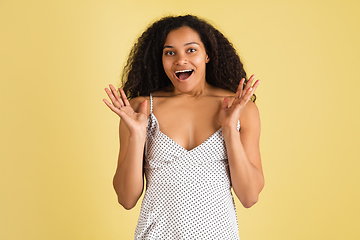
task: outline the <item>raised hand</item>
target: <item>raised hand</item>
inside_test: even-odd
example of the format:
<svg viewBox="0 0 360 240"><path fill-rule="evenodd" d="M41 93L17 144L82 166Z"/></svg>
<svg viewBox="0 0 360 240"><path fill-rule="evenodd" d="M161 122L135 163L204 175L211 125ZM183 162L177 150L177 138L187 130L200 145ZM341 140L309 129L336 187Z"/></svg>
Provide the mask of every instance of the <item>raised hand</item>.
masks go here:
<svg viewBox="0 0 360 240"><path fill-rule="evenodd" d="M244 83L245 79L243 78L240 82L236 93L235 98L229 107L229 98L225 97L223 101L222 107L219 113L219 120L222 127L229 127L231 128L237 125L237 123L244 108L248 101L250 100L259 84L260 84L260 80L255 81L253 85L252 84L256 76L252 75L249 79L244 89L243 88Z"/></svg>
<svg viewBox="0 0 360 240"><path fill-rule="evenodd" d="M127 98L125 93L123 89L119 88L120 96L119 94L113 85L110 84L109 87L111 89L105 88L105 91L109 97L112 103L105 99L103 99L104 103L115 113L123 120L127 127L130 133L134 133L137 131L144 131L146 128L148 123L147 118L147 100L144 100L141 104L140 108L140 112L135 112Z"/></svg>

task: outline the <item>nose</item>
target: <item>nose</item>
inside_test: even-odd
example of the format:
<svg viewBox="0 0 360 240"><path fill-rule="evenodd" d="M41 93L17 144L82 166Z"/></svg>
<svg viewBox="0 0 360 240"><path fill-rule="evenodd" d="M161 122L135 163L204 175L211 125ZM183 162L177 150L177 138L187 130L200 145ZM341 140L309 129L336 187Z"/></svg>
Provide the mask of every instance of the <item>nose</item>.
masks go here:
<svg viewBox="0 0 360 240"><path fill-rule="evenodd" d="M188 63L188 59L186 55L184 54L179 54L178 53L177 58L175 62L176 65L181 65L186 64Z"/></svg>

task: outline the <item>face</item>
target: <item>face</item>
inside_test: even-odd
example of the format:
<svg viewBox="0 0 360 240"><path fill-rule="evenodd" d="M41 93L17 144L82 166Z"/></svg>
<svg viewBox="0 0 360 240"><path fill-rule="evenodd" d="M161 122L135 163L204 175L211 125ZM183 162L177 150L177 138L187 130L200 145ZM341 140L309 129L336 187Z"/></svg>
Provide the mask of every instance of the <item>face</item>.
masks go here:
<svg viewBox="0 0 360 240"><path fill-rule="evenodd" d="M207 53L198 33L190 27L185 26L174 30L168 34L163 48L162 62L166 74L171 81L175 88L175 91L187 93L193 91L202 90L204 87L206 82L205 78L206 68L206 64L209 60Z"/></svg>

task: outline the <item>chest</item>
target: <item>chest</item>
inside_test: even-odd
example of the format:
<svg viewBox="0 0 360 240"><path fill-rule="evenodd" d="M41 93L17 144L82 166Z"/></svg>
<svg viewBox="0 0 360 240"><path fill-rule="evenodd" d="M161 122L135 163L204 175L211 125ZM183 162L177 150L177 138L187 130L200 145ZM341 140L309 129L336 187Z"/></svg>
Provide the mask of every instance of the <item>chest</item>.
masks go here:
<svg viewBox="0 0 360 240"><path fill-rule="evenodd" d="M154 106L153 113L156 117L159 125L159 130L183 148L190 150L200 145L217 131L221 127L220 124L218 115L221 107L221 99L210 99L194 100L172 101L166 100L154 101Z"/></svg>

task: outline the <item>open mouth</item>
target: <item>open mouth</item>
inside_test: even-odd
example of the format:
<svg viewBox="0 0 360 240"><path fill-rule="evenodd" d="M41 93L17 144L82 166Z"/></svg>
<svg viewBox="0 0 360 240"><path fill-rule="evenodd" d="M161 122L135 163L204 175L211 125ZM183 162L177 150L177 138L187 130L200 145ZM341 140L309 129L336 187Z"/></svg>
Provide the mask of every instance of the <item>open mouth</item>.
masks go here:
<svg viewBox="0 0 360 240"><path fill-rule="evenodd" d="M182 81L187 79L191 76L194 71L195 70L189 69L187 70L180 70L175 72L175 77L176 75L177 79L182 80Z"/></svg>

